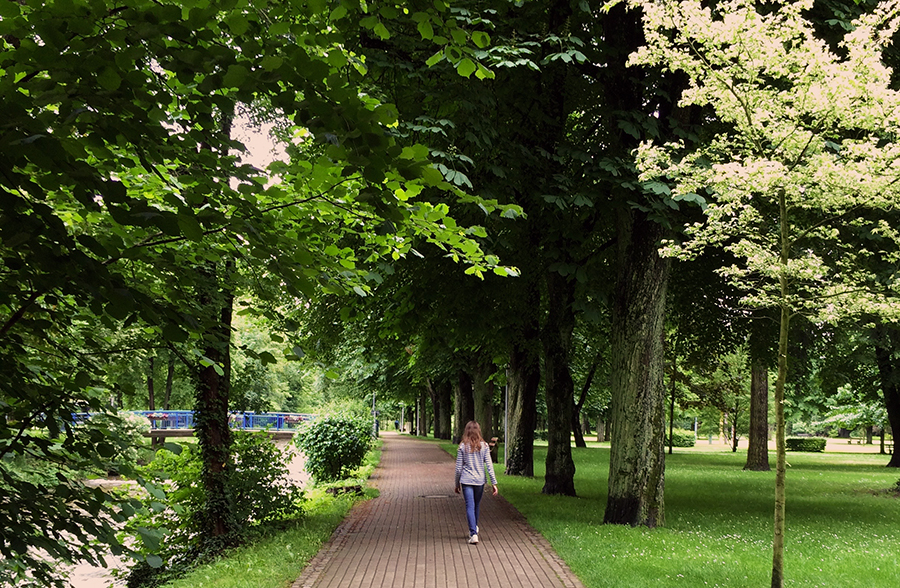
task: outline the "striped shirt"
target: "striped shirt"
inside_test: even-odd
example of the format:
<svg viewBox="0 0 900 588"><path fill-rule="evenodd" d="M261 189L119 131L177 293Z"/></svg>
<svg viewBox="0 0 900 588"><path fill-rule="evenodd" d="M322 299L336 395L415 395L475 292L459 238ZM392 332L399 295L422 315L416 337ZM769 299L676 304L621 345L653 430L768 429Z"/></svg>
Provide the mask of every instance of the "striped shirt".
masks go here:
<svg viewBox="0 0 900 588"><path fill-rule="evenodd" d="M459 444L456 462L455 483L457 487L461 484L470 485L485 485L485 468L489 473L492 485L497 483L495 474L490 454L490 449L488 443L482 442L480 449L474 453L470 452L470 448L465 444Z"/></svg>

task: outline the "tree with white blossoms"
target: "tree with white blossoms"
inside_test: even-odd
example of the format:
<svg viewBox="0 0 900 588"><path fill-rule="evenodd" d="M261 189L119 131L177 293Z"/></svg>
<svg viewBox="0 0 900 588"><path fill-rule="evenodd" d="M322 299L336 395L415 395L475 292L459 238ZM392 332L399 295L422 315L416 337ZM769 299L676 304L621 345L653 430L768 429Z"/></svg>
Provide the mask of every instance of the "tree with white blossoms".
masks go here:
<svg viewBox="0 0 900 588"><path fill-rule="evenodd" d="M679 144L643 144L638 157L644 181L662 180L671 186L673 200L706 201L705 220L688 228L685 241L664 243L664 254L687 260L707 247L723 247L744 263L719 270L745 291L746 305L780 309L778 373L775 395L777 462L774 525L772 587L781 587L784 581L785 451L784 393L787 370L788 328L792 316L802 313L816 320L829 321L848 314L874 315L890 321L898 321L898 305L889 298L900 286L897 282L874 289L861 261L877 253L858 240L849 248L841 231L862 230L897 243L898 231L885 219L900 207L900 94L889 87L891 71L881 62L882 53L898 28L899 0L885 1L857 21L835 50L817 36L803 13L812 7L812 0L764 2L732 0L711 4L692 1L634 1L631 5L643 11L646 45L631 57L630 64L657 66L685 73L690 82L680 104L706 108L715 113L719 132L692 151Z"/></svg>

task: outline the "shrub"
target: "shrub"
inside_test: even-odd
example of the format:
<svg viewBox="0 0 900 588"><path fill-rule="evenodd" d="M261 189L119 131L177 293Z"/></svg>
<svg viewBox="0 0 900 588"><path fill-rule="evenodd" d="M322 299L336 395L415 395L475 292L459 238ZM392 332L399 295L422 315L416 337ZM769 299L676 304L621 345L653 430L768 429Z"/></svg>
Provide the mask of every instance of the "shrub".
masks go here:
<svg viewBox="0 0 900 588"><path fill-rule="evenodd" d="M787 450L790 451L815 452L823 452L825 449L827 438L819 437L792 437L785 440Z"/></svg>
<svg viewBox="0 0 900 588"><path fill-rule="evenodd" d="M144 417L130 412L123 411L114 413L99 413L92 416L88 422L78 427L92 429L102 434L104 439L114 441L114 451L104 461L104 466L108 473L115 474L121 472L127 474L133 471L141 457L141 450L145 447L147 440L144 435L150 431L150 422Z"/></svg>
<svg viewBox="0 0 900 588"><path fill-rule="evenodd" d="M134 565L128 575L128 586L154 586L181 575L206 557L209 550L201 533L206 498L202 482L202 462L196 444L184 444L177 454L167 449L158 451L154 460L143 469L148 496L142 500L143 506L127 523L125 533L145 558ZM302 512L302 491L288 481L287 451L279 449L267 435L248 432L235 432L232 446L232 463L229 469L228 483L232 501L232 514L235 525L244 533L258 524L296 516Z"/></svg>
<svg viewBox="0 0 900 588"><path fill-rule="evenodd" d="M237 431L234 435L233 455L234 466L231 472L231 489L235 503L235 515L239 522L262 523L283 519L299 514L303 494L301 489L291 483L287 466L290 457L287 450L281 450L265 435Z"/></svg>
<svg viewBox="0 0 900 588"><path fill-rule="evenodd" d="M672 447L694 447L696 442L696 437L693 431L678 429L674 429L672 432ZM669 438L667 434L666 439L666 445L669 446Z"/></svg>
<svg viewBox="0 0 900 588"><path fill-rule="evenodd" d="M305 470L319 483L336 481L349 476L351 472L359 468L372 442L370 422L343 416L325 416L317 419L308 425L296 438L296 444L306 457Z"/></svg>

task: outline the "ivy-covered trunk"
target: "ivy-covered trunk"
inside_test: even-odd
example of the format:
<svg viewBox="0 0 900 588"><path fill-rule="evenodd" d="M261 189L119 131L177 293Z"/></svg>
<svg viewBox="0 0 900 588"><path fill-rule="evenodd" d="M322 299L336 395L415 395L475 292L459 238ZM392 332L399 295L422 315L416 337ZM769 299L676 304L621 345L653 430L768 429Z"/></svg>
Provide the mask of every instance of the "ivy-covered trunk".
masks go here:
<svg viewBox="0 0 900 588"><path fill-rule="evenodd" d="M228 425L228 416L230 365L230 346L233 294L226 287L218 285L226 283L228 278L219 275L216 267L209 267L200 273L205 277L209 290L201 295L200 303L203 308L218 309L211 317L216 323L206 332L206 343L203 353L205 359L198 369L195 403L194 426L203 464L202 480L206 496L202 520L206 537L217 540L224 540L224 545L230 544L239 526L233 517L234 507L228 481L231 444L231 432Z"/></svg>
<svg viewBox="0 0 900 588"><path fill-rule="evenodd" d="M611 445L608 500L604 519L606 523L654 527L664 524L665 405L663 336L664 332L665 296L670 263L658 255L659 242L665 234L663 228L644 213L633 210L621 210L618 216L618 268L613 313L611 361Z"/></svg>
<svg viewBox="0 0 900 588"><path fill-rule="evenodd" d="M760 471L770 471L768 448L768 371L764 362L758 358L751 358L750 412L749 445L747 455L747 460L743 470Z"/></svg>
<svg viewBox="0 0 900 588"><path fill-rule="evenodd" d="M545 480L542 493L575 496L574 478L575 468L571 450L571 435L574 385L569 367L570 344L574 323L573 303L574 299L574 283L556 272L548 272L547 277L548 314L542 336L544 347L545 389L548 417L548 447Z"/></svg>
<svg viewBox="0 0 900 588"><path fill-rule="evenodd" d="M882 324L876 330L876 339L875 352L887 416L895 440L893 452L886 467L900 467L900 454L897 447L896 440L900 432L900 358L898 354L900 350L900 331L895 327Z"/></svg>

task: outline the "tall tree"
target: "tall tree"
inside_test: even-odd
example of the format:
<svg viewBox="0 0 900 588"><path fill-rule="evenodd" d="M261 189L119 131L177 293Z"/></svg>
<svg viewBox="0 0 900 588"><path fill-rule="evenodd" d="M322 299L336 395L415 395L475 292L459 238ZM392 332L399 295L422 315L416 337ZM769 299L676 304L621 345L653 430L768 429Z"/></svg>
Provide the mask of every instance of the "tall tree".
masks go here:
<svg viewBox="0 0 900 588"><path fill-rule="evenodd" d="M874 346L884 403L894 440L894 449L887 467L900 467L900 453L897 449L896 442L900 429L900 357L900 329L895 325L888 323L883 323L876 327L876 340Z"/></svg>
<svg viewBox="0 0 900 588"><path fill-rule="evenodd" d="M600 61L605 65L596 75L603 81L608 163L619 173L606 180L615 203L616 273L612 319L611 400L611 458L609 476L609 497L604 519L606 523L653 526L664 524L664 413L665 403L663 347L665 304L671 261L658 255L658 245L668 236L671 219L666 211L679 209L679 199L672 197L663 185L636 181L632 154L641 139L682 137L690 128L692 111L676 104L685 80L677 75L660 75L659 71L633 66L627 57L645 41L640 14L620 3L610 6L600 21L606 48Z"/></svg>
<svg viewBox="0 0 900 588"><path fill-rule="evenodd" d="M122 328L146 329L170 343L194 346L183 357L187 365L200 363L203 386L200 425L212 427L203 452L219 464L227 463L223 395L227 385L230 299L240 270L259 280L274 275L290 296L311 296L320 291L367 291L372 259L405 255L414 235L441 245L455 259L486 259L465 229L448 220L448 209L419 198L424 190L455 190L426 159L427 150L399 146L389 130L396 121L396 109L358 90L362 69L344 42L349 34L384 28L379 18L365 20L355 8L240 1L191 4L173 2L1 3L0 99L5 114L0 145L0 292L0 458L24 454L55 463L96 461L110 449L108 432L71 427L71 414L86 407L102 411L103 400L93 391L106 384L102 363L114 352L108 332ZM0 460L5 499L0 506L1 525L20 539L0 541L0 556L15 563L12 574L23 578L26 569L46 585L54 581L54 566L37 558L29 543L58 558L97 557L96 536L119 550L110 521L128 511L104 506L102 495L79 487L57 493L58 478L34 486ZM238 163L232 152L242 148L220 124L223 111L256 101L266 102L305 137L303 144L289 146L293 158L272 167L284 181L270 185L261 170ZM211 290L202 291L205 268L217 267ZM481 274L490 264L470 267ZM63 531L77 533L74 542Z"/></svg>
<svg viewBox="0 0 900 588"><path fill-rule="evenodd" d="M697 2L639 3L645 14L647 46L632 57L634 62L662 65L688 74L692 86L682 100L688 104L710 105L731 128L700 149L687 152L680 146L645 148L641 160L648 177L675 179L677 195L704 193L712 199L705 224L692 227L692 240L682 248L673 245L667 253L674 254L719 244L744 260L746 265L727 267L721 270L747 291L745 302L777 309L780 314L778 369L775 394L777 452L772 587L784 584L785 483L784 410L790 319L799 312L814 313L821 320L832 320L843 312L887 313L894 321L897 313L883 305L880 295L867 289L858 261L869 254L864 247L851 250L840 239L839 227L849 225L883 231L884 225L859 213L896 210L898 203L895 138L897 121L884 113L898 113L900 95L890 88L890 73L881 61L881 52L897 29L898 3L885 1L873 14L857 20L838 54L818 39L803 13L812 2L776 3L763 15L751 1L718 3L713 11ZM823 263L823 255L842 250L840 266L834 271Z"/></svg>

